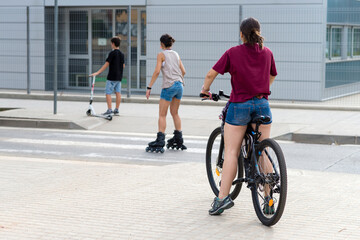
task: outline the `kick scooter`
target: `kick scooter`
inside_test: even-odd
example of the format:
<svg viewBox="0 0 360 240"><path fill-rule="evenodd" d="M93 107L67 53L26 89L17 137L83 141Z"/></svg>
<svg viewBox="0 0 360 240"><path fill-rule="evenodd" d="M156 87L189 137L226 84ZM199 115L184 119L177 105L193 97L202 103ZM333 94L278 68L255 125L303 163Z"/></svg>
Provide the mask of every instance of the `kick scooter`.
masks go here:
<svg viewBox="0 0 360 240"><path fill-rule="evenodd" d="M95 76L93 76L92 83L90 98L90 102L88 110L86 112L87 116L99 117L102 118L106 119L110 121L112 120L112 116L110 115L102 115L96 114L96 113L93 106L92 107L93 97L95 81Z"/></svg>

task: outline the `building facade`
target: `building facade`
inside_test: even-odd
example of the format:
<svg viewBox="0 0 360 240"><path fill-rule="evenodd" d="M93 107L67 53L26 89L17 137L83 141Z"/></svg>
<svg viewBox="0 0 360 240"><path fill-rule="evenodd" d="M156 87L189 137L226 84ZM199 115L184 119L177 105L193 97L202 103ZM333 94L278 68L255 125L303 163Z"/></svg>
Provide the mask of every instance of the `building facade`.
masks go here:
<svg viewBox="0 0 360 240"><path fill-rule="evenodd" d="M58 0L59 12L58 41L58 89L69 90L88 90L90 85L88 74L97 70L102 66L111 47L109 41L112 36L120 36L122 40L121 49L124 53L127 61L122 85L125 91L128 85L132 92L143 93L151 77L155 67L157 54L160 50L159 37L166 32L176 39L173 49L179 53L186 69L184 96L197 96L203 83L205 75L227 49L240 43L240 20L251 16L260 20L262 34L265 38L265 45L273 51L278 71L278 75L271 89L272 99L291 100L319 101L360 92L360 2L352 0L225 0L220 2L213 0L202 1L144 0L106 0L100 1ZM27 89L27 59L30 63L31 90L53 90L54 73L54 0L14 0L10 3L0 3L0 63L0 89ZM231 89L229 73L223 76L219 75L212 86L213 92L221 89L229 93ZM26 9L29 5L30 53L27 57L27 26ZM97 88L103 88L106 77L106 72L97 78ZM153 93L161 93L161 76L153 88Z"/></svg>

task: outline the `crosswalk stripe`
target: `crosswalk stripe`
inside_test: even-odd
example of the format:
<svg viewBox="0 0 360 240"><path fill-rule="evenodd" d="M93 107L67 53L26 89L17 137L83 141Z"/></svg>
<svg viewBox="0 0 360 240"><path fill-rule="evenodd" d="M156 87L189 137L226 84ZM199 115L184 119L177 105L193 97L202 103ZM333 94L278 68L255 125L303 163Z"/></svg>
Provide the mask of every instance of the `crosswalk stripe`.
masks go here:
<svg viewBox="0 0 360 240"><path fill-rule="evenodd" d="M89 142L73 141L53 140L45 139L47 140L39 139L31 139L13 138L9 138L11 139L6 139L2 141L14 143L39 144L46 145L69 146L87 147L106 148L117 148L131 150L129 149L141 150L145 150L146 146L147 145L137 145L129 144L115 143L117 144L111 143L101 143L97 142L95 143ZM192 153L198 153L202 154L206 153L205 148L189 148L185 151Z"/></svg>
<svg viewBox="0 0 360 240"><path fill-rule="evenodd" d="M56 137L63 138L61 137L68 138L81 138L92 139L96 139L111 140L109 139L116 140L139 141L143 141L147 143L151 141L154 141L156 136L154 135L151 139L150 137L146 137L140 135L118 136L98 135L94 135L76 134L56 133L51 133L49 134L45 134L44 137ZM184 142L192 144L205 144L207 143L207 139L199 138L199 140L196 140L196 138L192 138L188 139L185 138Z"/></svg>

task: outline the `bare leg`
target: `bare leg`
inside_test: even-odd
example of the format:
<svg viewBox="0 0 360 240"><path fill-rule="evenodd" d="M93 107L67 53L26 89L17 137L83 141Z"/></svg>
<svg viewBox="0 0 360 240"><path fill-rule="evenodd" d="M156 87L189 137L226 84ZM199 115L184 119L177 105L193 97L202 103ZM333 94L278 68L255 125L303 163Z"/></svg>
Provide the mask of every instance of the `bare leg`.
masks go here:
<svg viewBox="0 0 360 240"><path fill-rule="evenodd" d="M181 131L181 120L179 116L178 111L180 104L181 100L176 98L173 98L170 104L170 112L172 116L174 122L175 130Z"/></svg>
<svg viewBox="0 0 360 240"><path fill-rule="evenodd" d="M221 185L219 195L218 197L222 199L228 195L229 195L230 189L237 172L238 157L240 152L240 149L244 135L246 131L247 126L239 126L231 125L225 122L224 133L225 149L223 169L222 170Z"/></svg>
<svg viewBox="0 0 360 240"><path fill-rule="evenodd" d="M112 109L112 102L111 95L110 94L106 94L106 98L107 104L108 109Z"/></svg>
<svg viewBox="0 0 360 240"><path fill-rule="evenodd" d="M166 119L167 113L170 103L170 102L163 99L160 99L159 106L159 114L158 127L158 131L161 132L165 133L166 125Z"/></svg>
<svg viewBox="0 0 360 240"><path fill-rule="evenodd" d="M116 107L118 110L121 102L121 93L120 92L116 92Z"/></svg>
<svg viewBox="0 0 360 240"><path fill-rule="evenodd" d="M263 152L259 160L259 167L261 172L266 174L267 173L271 173L273 172L273 168L271 163L268 158ZM259 140L261 141L265 139L270 137L271 125L272 124L267 124L269 125L260 125L259 130L262 134ZM268 185L266 184L264 187L264 192L265 196L269 196L270 194L270 189ZM253 127L254 128L255 128L254 124Z"/></svg>

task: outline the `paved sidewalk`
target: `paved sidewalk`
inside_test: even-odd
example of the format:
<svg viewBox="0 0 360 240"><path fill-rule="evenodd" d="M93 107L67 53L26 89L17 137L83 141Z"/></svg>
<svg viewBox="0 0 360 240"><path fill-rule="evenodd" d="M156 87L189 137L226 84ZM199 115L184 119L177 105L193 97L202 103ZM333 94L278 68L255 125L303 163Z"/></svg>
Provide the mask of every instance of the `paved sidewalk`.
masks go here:
<svg viewBox="0 0 360 240"><path fill-rule="evenodd" d="M63 160L0 156L1 179L0 184L0 239L47 239L187 239L333 239L360 239L360 210L359 206L360 176L351 174L288 169L288 198L284 214L280 222L271 228L263 226L256 217L251 200L250 191L244 186L233 208L219 217L207 215L213 195L209 187L203 163L181 163L153 165L120 164ZM155 99L149 104L143 99L137 103L125 102L121 104L120 115L111 121L86 116L88 101L58 101L58 114L53 115L53 100L0 98L0 108L16 108L12 110L0 112L0 126L2 120L26 127L22 121L26 121L27 126L62 128L78 128L93 131L147 133L156 134L158 106ZM273 117L272 138L292 134L302 135L309 138L320 135L336 140L336 136L360 137L360 111L287 108L272 107ZM185 137L190 135L208 137L210 132L221 123L217 117L225 103L202 102L196 99L187 99L197 104L181 105L180 112ZM94 106L99 113L105 110L105 101L95 101ZM167 133L171 134L174 128L170 115L168 119Z"/></svg>
<svg viewBox="0 0 360 240"><path fill-rule="evenodd" d="M360 210L359 206L360 175L326 172L318 172L290 169L288 173L288 197L285 211L281 220L273 227L265 227L257 219L251 201L250 191L244 186L235 202L235 206L220 216L209 216L207 212L212 201L212 194L208 185L203 163L184 163L159 166L102 163L89 163L65 160L1 157L0 166L2 173L0 180L0 227L0 239L15 240L38 239L97 239L102 240L113 239L246 239L360 239Z"/></svg>

